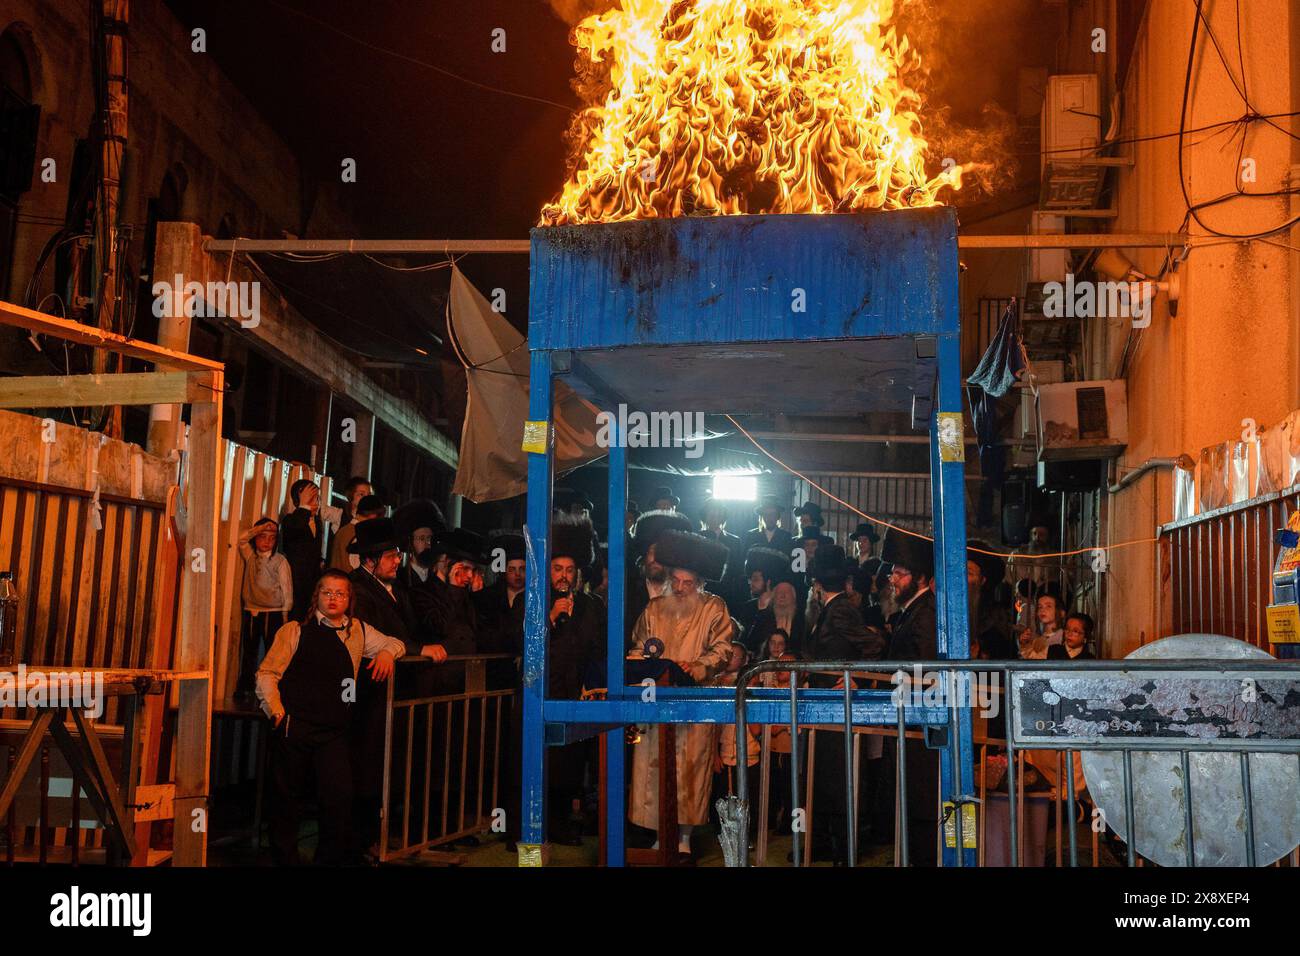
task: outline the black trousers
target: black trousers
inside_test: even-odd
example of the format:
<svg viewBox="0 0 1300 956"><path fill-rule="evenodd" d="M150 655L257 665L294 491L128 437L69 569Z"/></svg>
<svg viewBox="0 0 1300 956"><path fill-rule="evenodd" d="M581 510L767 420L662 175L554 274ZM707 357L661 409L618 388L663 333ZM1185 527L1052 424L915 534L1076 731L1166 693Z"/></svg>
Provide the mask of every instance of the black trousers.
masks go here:
<svg viewBox="0 0 1300 956"><path fill-rule="evenodd" d="M907 773L907 798L909 853L909 861L912 866L929 867L937 866L938 797L940 784L939 751L927 748L922 740L908 738L905 744L905 754ZM889 805L897 812L896 777L898 764L895 739L886 741L882 756L884 773L881 788L882 797L887 794ZM893 828L895 818L891 816L887 824Z"/></svg>
<svg viewBox="0 0 1300 956"><path fill-rule="evenodd" d="M248 693L254 691L256 671L261 660L270 649L277 631L285 622L284 611L269 611L251 612L245 609L242 614L240 665L235 690L235 694ZM259 652L259 646L265 649Z"/></svg>
<svg viewBox="0 0 1300 956"><path fill-rule="evenodd" d="M347 737L350 748L355 784L353 788L353 824L358 842L362 848L373 846L379 839L382 807L385 730L387 707L387 684L373 679L368 668L371 660L363 659L359 668L356 687L357 696Z"/></svg>
<svg viewBox="0 0 1300 956"><path fill-rule="evenodd" d="M325 865L343 865L353 860L350 818L352 807L352 765L346 728L327 727L289 716L272 733L270 744L270 769L274 795L271 811L270 832L273 860L278 865L299 865L298 832L304 802L309 799L314 785L319 814L319 841L314 862Z"/></svg>

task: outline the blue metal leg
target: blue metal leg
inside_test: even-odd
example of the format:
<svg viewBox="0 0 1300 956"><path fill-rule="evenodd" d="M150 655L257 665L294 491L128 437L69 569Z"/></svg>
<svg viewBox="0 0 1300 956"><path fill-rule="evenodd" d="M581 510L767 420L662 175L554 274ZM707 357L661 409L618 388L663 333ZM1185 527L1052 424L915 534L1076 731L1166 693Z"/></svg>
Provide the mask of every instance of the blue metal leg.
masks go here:
<svg viewBox="0 0 1300 956"><path fill-rule="evenodd" d="M545 747L542 708L546 685L546 610L548 603L549 528L551 512L554 438L551 427L552 364L550 351L533 351L530 360L529 421L546 423L544 451L530 451L528 458L527 520L525 530L527 550L523 690L522 817L518 859L521 866L540 866L543 859L542 845L545 838Z"/></svg>
<svg viewBox="0 0 1300 956"><path fill-rule="evenodd" d="M941 416L962 412L960 348L958 334L947 333L937 336L938 393L931 435L932 508L936 575L936 606L939 656L952 659L963 659L969 656L968 612L967 608L964 461L964 437L959 429L953 450L944 454L939 443ZM955 739L949 739L949 750L941 756L941 800L950 801L970 790L973 773L972 719L969 706L958 708ZM957 866L957 850L944 844L943 866ZM963 865L975 866L975 850L963 850ZM970 677L960 674L955 685L959 693L966 690Z"/></svg>
<svg viewBox="0 0 1300 956"><path fill-rule="evenodd" d="M627 453L624 438L615 427L609 452L608 517L607 662L607 688L610 699L624 694L624 641L626 536L624 532L627 494ZM625 754L624 729L620 726L606 734L606 866L620 867L625 865Z"/></svg>

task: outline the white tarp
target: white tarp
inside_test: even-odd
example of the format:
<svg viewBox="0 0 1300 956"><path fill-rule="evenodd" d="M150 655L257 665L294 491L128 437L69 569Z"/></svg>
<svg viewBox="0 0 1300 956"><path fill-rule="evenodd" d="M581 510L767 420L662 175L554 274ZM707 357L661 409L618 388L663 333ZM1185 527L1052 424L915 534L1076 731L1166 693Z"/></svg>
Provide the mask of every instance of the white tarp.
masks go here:
<svg viewBox="0 0 1300 956"><path fill-rule="evenodd" d="M527 486L527 455L522 449L523 427L528 415L529 383L529 355L526 339L490 304L453 264L449 304L452 343L466 369L468 392L458 468L452 491L478 503L524 494ZM555 466L557 474L599 458L607 452L596 444L598 410L558 380L555 384L553 415Z"/></svg>

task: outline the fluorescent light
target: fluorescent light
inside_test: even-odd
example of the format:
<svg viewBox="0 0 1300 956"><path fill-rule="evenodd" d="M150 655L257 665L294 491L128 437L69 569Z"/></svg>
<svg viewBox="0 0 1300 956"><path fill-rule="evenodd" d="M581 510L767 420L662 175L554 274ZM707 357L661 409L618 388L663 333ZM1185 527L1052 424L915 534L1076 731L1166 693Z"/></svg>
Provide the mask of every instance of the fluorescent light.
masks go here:
<svg viewBox="0 0 1300 956"><path fill-rule="evenodd" d="M713 477L712 498L719 500L753 501L757 499L757 476L729 475L716 475Z"/></svg>

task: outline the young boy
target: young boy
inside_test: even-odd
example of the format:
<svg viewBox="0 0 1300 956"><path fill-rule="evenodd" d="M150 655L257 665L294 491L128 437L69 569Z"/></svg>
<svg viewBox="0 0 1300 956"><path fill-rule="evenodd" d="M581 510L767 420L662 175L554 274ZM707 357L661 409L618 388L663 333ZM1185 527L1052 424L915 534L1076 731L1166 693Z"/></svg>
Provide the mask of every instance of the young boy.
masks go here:
<svg viewBox="0 0 1300 956"><path fill-rule="evenodd" d="M270 518L262 517L240 536L238 548L245 564L241 592L243 610L242 619L240 665L234 695L236 700L249 701L254 700L254 679L258 663L271 646L275 633L284 623L293 603L293 586L291 569L284 555L276 552L279 525ZM259 646L266 650L259 654Z"/></svg>
<svg viewBox="0 0 1300 956"><path fill-rule="evenodd" d="M405 653L403 642L381 633L351 616L352 586L348 576L330 568L317 581L309 615L305 622L289 621L277 633L273 644L257 673L257 696L273 725L269 764L275 796L271 818L271 842L274 863L285 865L298 864L298 829L301 807L314 779L320 818L316 864L337 865L351 862L356 856L352 841L353 776L348 731L362 656L373 659L368 666L375 681L391 679L396 659Z"/></svg>

